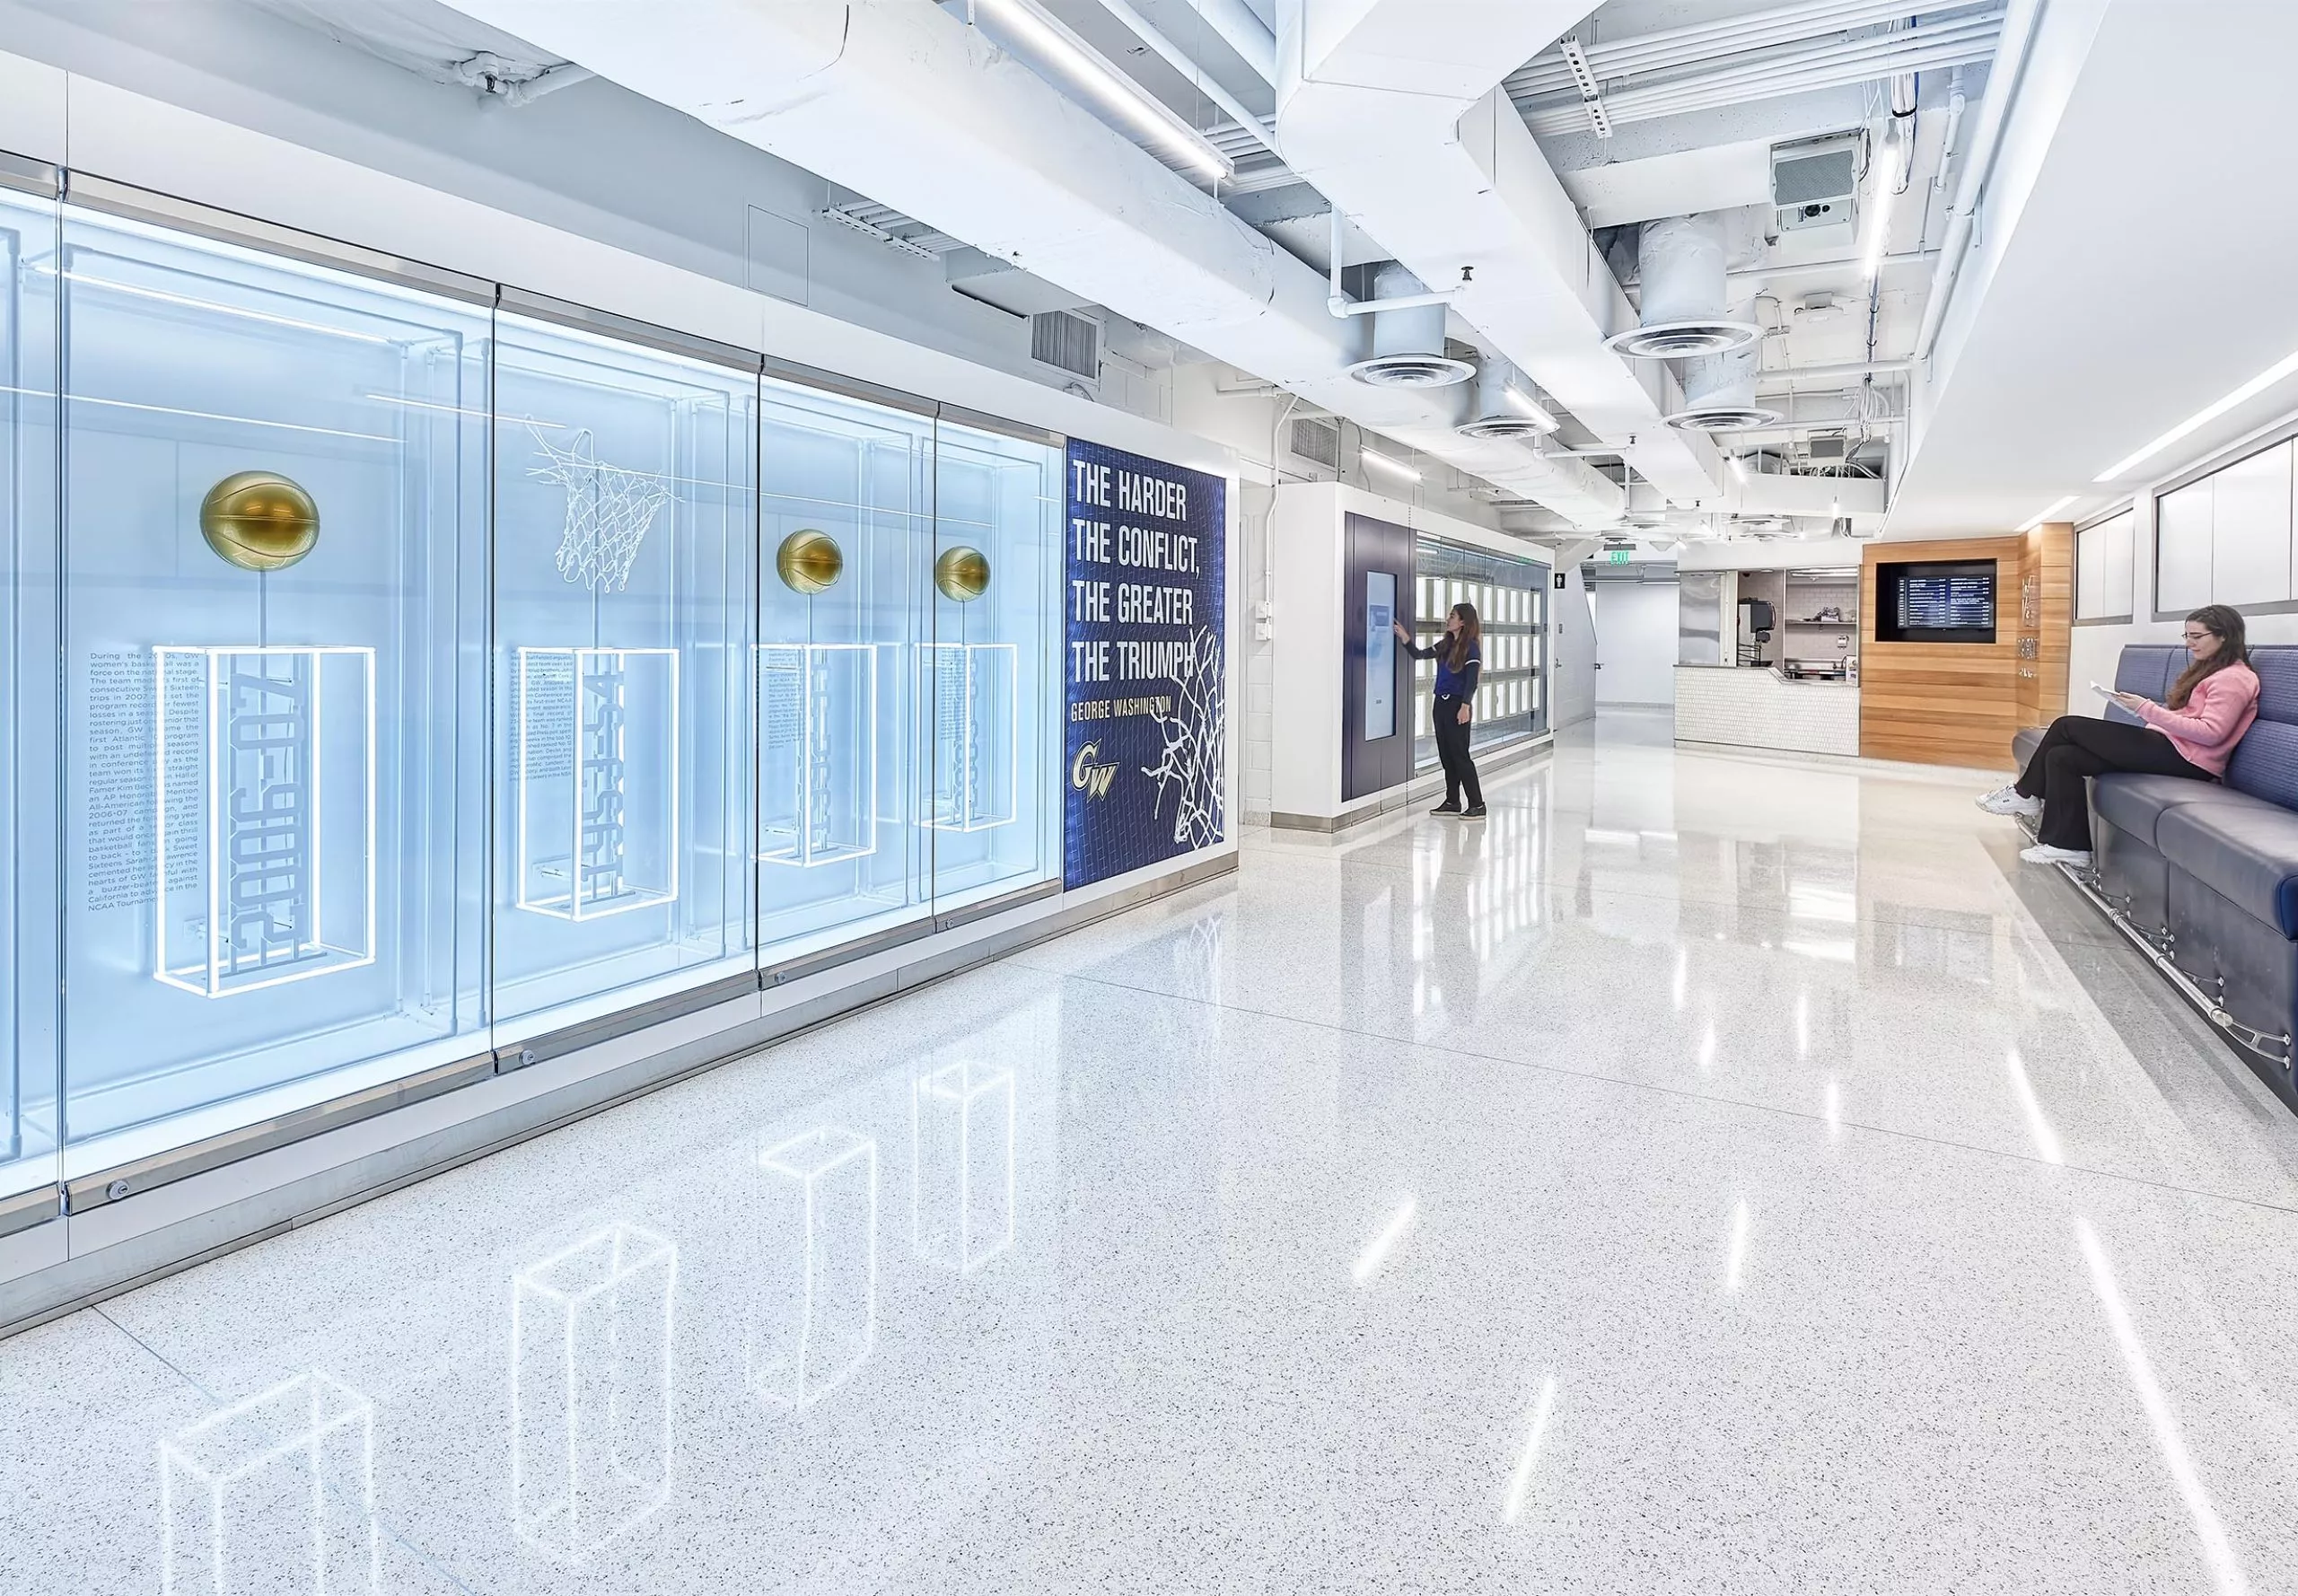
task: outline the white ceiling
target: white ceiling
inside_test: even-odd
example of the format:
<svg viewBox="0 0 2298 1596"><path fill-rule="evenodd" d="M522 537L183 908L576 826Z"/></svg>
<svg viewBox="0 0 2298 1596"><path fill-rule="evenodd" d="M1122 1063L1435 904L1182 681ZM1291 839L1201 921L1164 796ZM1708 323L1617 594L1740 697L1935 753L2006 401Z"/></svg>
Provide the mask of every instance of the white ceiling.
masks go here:
<svg viewBox="0 0 2298 1596"><path fill-rule="evenodd" d="M1958 289L1956 316L1973 315L1901 484L1887 535L1916 537L2009 530L2066 494L2079 495L2070 518L2112 506L2135 485L2096 486L2092 478L2156 436L2298 349L2298 294L2290 291L2298 249L2298 181L2290 153L2288 63L2298 57L2298 6L2286 0L2056 0L2045 25L2099 18L2085 57L2044 62L2032 92L2048 94L2052 71L2071 71L2072 90L2010 232L1991 241L2001 256L1990 282ZM2285 382L2178 445L2137 474L2156 480L2298 406L2298 382ZM2006 145L1999 211L2015 202L2016 151ZM1975 267L1989 250L1984 225Z"/></svg>

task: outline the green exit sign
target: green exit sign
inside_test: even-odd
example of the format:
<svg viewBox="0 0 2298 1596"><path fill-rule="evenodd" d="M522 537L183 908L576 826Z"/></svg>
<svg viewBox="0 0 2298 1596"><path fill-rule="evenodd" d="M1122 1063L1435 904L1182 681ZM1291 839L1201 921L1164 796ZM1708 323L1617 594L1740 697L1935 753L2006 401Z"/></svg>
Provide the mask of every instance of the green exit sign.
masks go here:
<svg viewBox="0 0 2298 1596"><path fill-rule="evenodd" d="M1608 563L1614 565L1623 565L1630 563L1633 553L1631 549L1605 550L1605 557Z"/></svg>

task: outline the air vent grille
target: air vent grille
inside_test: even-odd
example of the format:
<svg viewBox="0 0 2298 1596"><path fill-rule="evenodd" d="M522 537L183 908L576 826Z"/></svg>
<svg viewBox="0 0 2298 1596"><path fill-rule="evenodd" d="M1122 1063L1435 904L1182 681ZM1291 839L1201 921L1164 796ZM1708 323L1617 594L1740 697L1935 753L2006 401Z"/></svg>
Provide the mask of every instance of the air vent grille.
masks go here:
<svg viewBox="0 0 2298 1596"><path fill-rule="evenodd" d="M1338 469L1340 458L1340 430L1337 425L1315 419L1300 419L1293 422L1291 428L1291 451L1295 456L1328 469Z"/></svg>
<svg viewBox="0 0 2298 1596"><path fill-rule="evenodd" d="M1400 354L1376 357L1348 367L1350 375L1359 381L1375 387L1416 389L1455 385L1474 375L1473 365L1435 355Z"/></svg>
<svg viewBox="0 0 2298 1596"><path fill-rule="evenodd" d="M1031 359L1097 382L1101 376L1100 324L1062 310L1037 313L1031 317Z"/></svg>

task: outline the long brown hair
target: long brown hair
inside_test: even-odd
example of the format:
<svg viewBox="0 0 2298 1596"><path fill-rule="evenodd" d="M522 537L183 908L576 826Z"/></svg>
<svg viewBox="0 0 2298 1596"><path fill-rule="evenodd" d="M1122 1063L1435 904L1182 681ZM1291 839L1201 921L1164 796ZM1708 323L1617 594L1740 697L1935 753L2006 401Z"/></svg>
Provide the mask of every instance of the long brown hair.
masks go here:
<svg viewBox="0 0 2298 1596"><path fill-rule="evenodd" d="M1450 614L1460 618L1460 627L1452 636L1445 662L1449 668L1457 672L1463 670L1471 657L1480 653L1480 620L1475 605L1463 601L1452 606Z"/></svg>
<svg viewBox="0 0 2298 1596"><path fill-rule="evenodd" d="M2214 604L2197 609L2185 618L2187 622L2199 625L2220 640L2220 646L2209 658L2194 660L2178 675L2166 698L2166 706L2176 710L2186 707L2195 687L2207 677L2232 665L2249 662L2244 619L2239 611L2226 605Z"/></svg>

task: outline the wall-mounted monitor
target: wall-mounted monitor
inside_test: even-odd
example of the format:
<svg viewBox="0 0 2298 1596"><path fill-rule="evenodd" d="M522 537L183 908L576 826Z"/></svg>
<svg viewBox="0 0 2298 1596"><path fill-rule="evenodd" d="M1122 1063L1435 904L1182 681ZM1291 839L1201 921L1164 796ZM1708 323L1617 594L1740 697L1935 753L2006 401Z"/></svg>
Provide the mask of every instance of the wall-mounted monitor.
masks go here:
<svg viewBox="0 0 2298 1596"><path fill-rule="evenodd" d="M1996 640L1997 565L1995 561L1878 563L1876 569L1876 638L1878 642L1993 645Z"/></svg>

